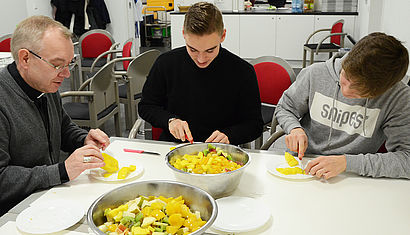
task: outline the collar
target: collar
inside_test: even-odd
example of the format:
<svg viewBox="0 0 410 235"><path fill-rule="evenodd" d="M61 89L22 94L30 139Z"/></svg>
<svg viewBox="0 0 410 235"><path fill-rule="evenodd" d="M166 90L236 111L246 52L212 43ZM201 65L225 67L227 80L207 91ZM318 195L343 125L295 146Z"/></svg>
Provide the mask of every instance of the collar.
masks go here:
<svg viewBox="0 0 410 235"><path fill-rule="evenodd" d="M14 62L7 66L8 71L16 82L28 97L33 101L34 101L39 98L41 98L44 93L41 92L33 88L25 82L25 81L22 77L17 69L16 63Z"/></svg>

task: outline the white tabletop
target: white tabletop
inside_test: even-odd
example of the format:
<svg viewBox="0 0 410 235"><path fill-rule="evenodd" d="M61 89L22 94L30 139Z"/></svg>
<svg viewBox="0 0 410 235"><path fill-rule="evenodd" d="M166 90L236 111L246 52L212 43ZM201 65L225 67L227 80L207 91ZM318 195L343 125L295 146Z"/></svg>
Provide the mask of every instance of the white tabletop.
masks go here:
<svg viewBox="0 0 410 235"><path fill-rule="evenodd" d="M280 178L269 173L265 167L272 161L283 161L283 153L263 151L249 151L252 161L244 173L237 189L233 195L251 197L263 203L270 211L272 216L268 223L257 230L242 234L279 234L283 235L322 234L410 234L410 204L408 200L410 193L410 181L406 180L381 178L377 179L348 174L342 174L327 181L314 179L308 180L292 180ZM137 140L131 140L123 138L111 138L112 143L106 150L117 158L123 156L135 158L135 163L144 166L144 172L139 176L124 182L116 183L109 183L96 180L90 177L85 173L75 180L66 184L55 187L49 190L36 193L18 205L0 219L0 226L9 221L14 221L17 215L26 207L57 199L62 200L75 200L86 211L90 204L100 195L112 189L131 182L156 179L176 180L173 173L165 164L165 155L173 145L172 143ZM161 156L123 152L123 148L129 148L160 152ZM87 225L84 219L76 225L67 230L87 233ZM227 234L219 231L209 230L210 233Z"/></svg>

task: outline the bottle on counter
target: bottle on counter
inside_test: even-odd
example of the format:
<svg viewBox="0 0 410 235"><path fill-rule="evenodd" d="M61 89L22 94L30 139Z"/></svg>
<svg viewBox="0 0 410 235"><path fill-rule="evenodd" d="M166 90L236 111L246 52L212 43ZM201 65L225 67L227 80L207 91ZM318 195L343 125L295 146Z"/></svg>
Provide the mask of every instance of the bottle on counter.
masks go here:
<svg viewBox="0 0 410 235"><path fill-rule="evenodd" d="M303 12L303 8L304 0L292 0L292 12L295 13L301 13Z"/></svg>

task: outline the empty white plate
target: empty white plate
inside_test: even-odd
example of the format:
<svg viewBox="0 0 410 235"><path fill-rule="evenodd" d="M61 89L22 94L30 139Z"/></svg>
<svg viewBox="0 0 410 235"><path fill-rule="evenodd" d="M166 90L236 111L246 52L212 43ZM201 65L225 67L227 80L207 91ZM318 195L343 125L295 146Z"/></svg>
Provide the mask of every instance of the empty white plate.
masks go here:
<svg viewBox="0 0 410 235"><path fill-rule="evenodd" d="M269 219L270 219L271 215L270 211L259 201L255 199L247 197L243 197L232 196L215 200L218 207L218 214L216 219L212 226L214 228L220 231L232 233L237 232L246 232L254 230L259 228L266 224Z"/></svg>
<svg viewBox="0 0 410 235"><path fill-rule="evenodd" d="M18 229L23 232L34 234L41 234L58 232L68 228L72 226L82 219L84 215L84 209L80 206L73 202L69 202L61 200L52 201L31 207L28 207L17 216L16 223Z"/></svg>

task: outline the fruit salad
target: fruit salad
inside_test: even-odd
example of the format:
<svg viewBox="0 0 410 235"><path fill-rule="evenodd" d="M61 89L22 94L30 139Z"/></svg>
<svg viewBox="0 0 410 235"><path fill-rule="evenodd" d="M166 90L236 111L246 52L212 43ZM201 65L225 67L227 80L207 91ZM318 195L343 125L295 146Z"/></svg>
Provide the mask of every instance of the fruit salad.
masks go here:
<svg viewBox="0 0 410 235"><path fill-rule="evenodd" d="M175 235L187 235L197 230L207 222L201 219L200 212L197 211L191 212L190 208L185 204L182 196L175 198L171 197L167 198L162 196L157 197L153 196L140 196L135 199L130 201L115 208L105 208L104 215L108 221L98 227L101 231L108 235Z"/></svg>
<svg viewBox="0 0 410 235"><path fill-rule="evenodd" d="M182 156L181 155L177 155L171 158L170 163L171 165L180 170L191 173L202 174L216 174L220 173L229 172L238 169L243 166L243 163L233 161L232 156L224 150L218 147L215 148L212 144L208 144L208 148L200 152L192 154L186 154Z"/></svg>

